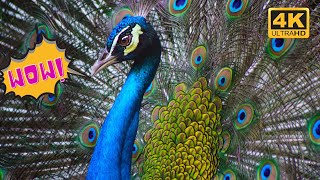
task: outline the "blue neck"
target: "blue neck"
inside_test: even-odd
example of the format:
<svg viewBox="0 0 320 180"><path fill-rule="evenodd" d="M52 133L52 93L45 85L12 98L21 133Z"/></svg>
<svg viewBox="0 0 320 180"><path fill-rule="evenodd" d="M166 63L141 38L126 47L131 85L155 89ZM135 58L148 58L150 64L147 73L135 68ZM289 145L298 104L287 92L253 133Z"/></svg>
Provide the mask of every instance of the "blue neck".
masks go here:
<svg viewBox="0 0 320 180"><path fill-rule="evenodd" d="M137 132L139 112L143 95L155 76L156 71L160 62L160 42L159 44L159 48L156 48L140 61L136 60L133 66L121 91L116 99L114 104L105 120L98 139L88 170L87 179L130 179L130 172L133 143Z"/></svg>

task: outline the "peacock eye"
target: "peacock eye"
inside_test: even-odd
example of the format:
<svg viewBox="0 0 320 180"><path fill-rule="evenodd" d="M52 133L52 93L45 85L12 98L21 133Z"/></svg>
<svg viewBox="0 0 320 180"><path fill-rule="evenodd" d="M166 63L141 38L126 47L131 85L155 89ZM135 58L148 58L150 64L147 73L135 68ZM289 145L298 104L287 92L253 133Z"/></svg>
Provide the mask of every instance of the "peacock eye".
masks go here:
<svg viewBox="0 0 320 180"><path fill-rule="evenodd" d="M119 42L121 46L128 46L131 42L132 36L131 35L127 35L127 36L122 37Z"/></svg>
<svg viewBox="0 0 320 180"><path fill-rule="evenodd" d="M222 147L221 152L224 153L227 151L230 145L231 141L230 137L231 137L229 133L225 131L225 133L224 131L221 135L222 139Z"/></svg>
<svg viewBox="0 0 320 180"><path fill-rule="evenodd" d="M262 160L258 166L257 173L257 179L260 180L272 180L279 179L280 174L278 165L275 160L269 159L270 160L266 159L264 160Z"/></svg>

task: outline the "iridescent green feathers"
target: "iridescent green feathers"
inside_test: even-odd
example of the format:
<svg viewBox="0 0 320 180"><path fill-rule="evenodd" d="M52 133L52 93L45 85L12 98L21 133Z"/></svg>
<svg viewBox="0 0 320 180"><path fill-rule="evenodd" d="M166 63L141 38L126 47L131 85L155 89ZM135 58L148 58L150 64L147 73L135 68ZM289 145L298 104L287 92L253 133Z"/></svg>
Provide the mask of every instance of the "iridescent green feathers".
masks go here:
<svg viewBox="0 0 320 180"><path fill-rule="evenodd" d="M114 13L113 18L113 27L115 27L124 17L129 16L133 16L133 14L132 10L126 7L122 7L124 8L121 8L117 11Z"/></svg>
<svg viewBox="0 0 320 180"><path fill-rule="evenodd" d="M206 47L201 45L201 46L196 47L192 52L190 62L191 60L191 65L195 70L200 69L204 65L206 60L207 60L207 51Z"/></svg>
<svg viewBox="0 0 320 180"><path fill-rule="evenodd" d="M184 13L170 12L170 6L177 9L178 4L183 7L185 1L169 1L150 17L151 21L159 31L162 38L163 50L163 62L156 80L160 97L159 104L171 106L177 102L170 101L173 99L177 101L176 88L186 91L186 86L178 83L192 84L201 76L206 78L212 93L219 97L216 101L212 100L220 111L222 128L222 132L219 138L219 155L220 161L217 171L218 178L258 179L301 178L315 178L319 172L319 154L317 116L320 105L317 78L320 74L319 63L319 52L313 47L319 47L318 35L314 35L308 40L280 39L268 39L266 29L267 11L268 7L293 6L303 6L298 2L282 2L229 0L230 1L202 1L192 2ZM154 114L162 114L163 110L155 108L151 116L153 120L164 118L169 115L163 114L163 117ZM187 136L177 134L177 142L184 141ZM312 20L319 14L319 8L315 8ZM319 26L314 24L312 32L319 32ZM206 13L198 13L202 7L207 7ZM155 122L155 130L163 127ZM152 137L150 130L146 135L148 140ZM155 20L159 17L165 20L159 23ZM169 171L159 171L164 174ZM165 9L169 14L163 13Z"/></svg>
<svg viewBox="0 0 320 180"><path fill-rule="evenodd" d="M317 115L313 117L307 122L308 126L307 125L308 129L308 134L311 141L319 150L320 146L319 148L320 144L320 116L318 115Z"/></svg>
<svg viewBox="0 0 320 180"><path fill-rule="evenodd" d="M315 90L319 86L317 78L319 74L319 52L314 48L306 47L319 47L318 36L312 36L310 40L276 39L268 39L266 29L266 14L268 7L293 6L301 6L297 3L287 3L263 1L251 1L231 0L222 2L196 1L169 1L161 3L155 12L151 12L149 19L158 31L162 41L163 50L162 63L155 81L157 85L156 91L158 95L145 99L146 107L150 109L147 102L155 102L161 105L171 107L178 103L180 92L187 92L187 86L179 83L193 84L199 77L204 77L209 80L209 87L214 95L211 100L214 104L221 117L222 130L217 142L219 163L216 174L217 178L242 179L276 179L288 177L310 178L315 177L318 172L318 149L317 138L318 125L315 116L319 110L319 93ZM178 168L172 169L165 160L167 153L157 147L175 147L174 144L188 141L192 129L182 123L173 128L169 123L161 124L175 113L169 113L167 109L156 106L149 117L156 124L147 123L142 127L152 129L144 134L144 141L152 144L147 145L144 171L148 176L157 177L186 177ZM156 157L162 157L163 163L170 169L163 169L160 162L157 166ZM165 134L166 129L172 129L174 137ZM183 102L185 107L195 107L192 103ZM207 13L199 13L203 7L208 7ZM179 132L180 128L185 129L184 133ZM316 32L320 30L315 28L311 31ZM314 14L319 14L319 10L315 10ZM173 138L171 145L168 139ZM295 172L293 177L291 169Z"/></svg>
<svg viewBox="0 0 320 180"><path fill-rule="evenodd" d="M29 33L27 34L21 47L20 48L21 53L24 54L26 53L28 49L34 49L36 44L42 43L41 42L43 38L42 36L44 36L48 39L52 39L55 38L55 34L54 34L52 29L50 29L50 27L45 24L37 24L33 30Z"/></svg>
<svg viewBox="0 0 320 180"><path fill-rule="evenodd" d="M228 0L228 2L226 4L226 13L228 17L228 18L232 19L240 17L247 9L249 4L250 0Z"/></svg>
<svg viewBox="0 0 320 180"><path fill-rule="evenodd" d="M276 38L272 39L268 39L266 50L266 52L271 56L269 57L275 60L279 59L289 51L292 47L295 41L294 39L289 39Z"/></svg>
<svg viewBox="0 0 320 180"><path fill-rule="evenodd" d="M100 131L100 129L98 125L94 123L90 123L81 128L81 129L78 135L79 141L81 145L82 146L87 148L91 148L95 147L97 139L98 139Z"/></svg>
<svg viewBox="0 0 320 180"><path fill-rule="evenodd" d="M275 162L272 158L271 160L265 159L266 160L262 160L257 167L257 174L256 179L261 180L269 179L271 180L275 180L280 179L280 169L277 162Z"/></svg>
<svg viewBox="0 0 320 180"><path fill-rule="evenodd" d="M188 91L185 84L180 84L175 87L174 99L169 102L168 106L158 106L153 110L152 117L154 124L153 128L148 132L146 137L147 145L144 152L145 160L143 169L145 174L141 177L144 179L155 179L176 178L180 179L199 178L210 179L217 172L217 168L219 164L219 159L216 154L220 151L218 140L222 130L220 123L220 117L217 113L217 109L215 105L212 101L212 93L208 88L206 79L201 77Z"/></svg>
<svg viewBox="0 0 320 180"><path fill-rule="evenodd" d="M169 0L168 3L168 7L170 14L172 14L174 16L183 16L189 9L191 5L192 1L193 0Z"/></svg>

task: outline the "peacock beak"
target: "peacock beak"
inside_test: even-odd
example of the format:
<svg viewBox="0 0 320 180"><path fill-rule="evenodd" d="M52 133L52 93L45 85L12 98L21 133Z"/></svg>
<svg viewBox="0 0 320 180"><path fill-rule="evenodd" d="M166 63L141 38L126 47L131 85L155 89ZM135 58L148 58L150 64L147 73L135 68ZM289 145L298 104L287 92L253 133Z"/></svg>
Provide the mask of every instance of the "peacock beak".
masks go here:
<svg viewBox="0 0 320 180"><path fill-rule="evenodd" d="M102 54L99 58L94 64L91 68L91 75L93 76L95 75L103 69L104 69L104 68L117 63L120 62L118 57L116 56L112 56L111 53L107 53L109 52L105 49Z"/></svg>

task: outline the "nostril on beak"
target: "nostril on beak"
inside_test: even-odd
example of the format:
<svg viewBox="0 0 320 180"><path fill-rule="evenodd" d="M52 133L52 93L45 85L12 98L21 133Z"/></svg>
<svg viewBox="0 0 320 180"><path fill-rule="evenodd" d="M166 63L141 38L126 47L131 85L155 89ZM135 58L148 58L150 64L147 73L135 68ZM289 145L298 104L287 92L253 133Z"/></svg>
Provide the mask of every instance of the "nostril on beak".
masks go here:
<svg viewBox="0 0 320 180"><path fill-rule="evenodd" d="M101 61L105 59L107 57L108 53L107 48L105 48L101 50L100 51L98 60Z"/></svg>
<svg viewBox="0 0 320 180"><path fill-rule="evenodd" d="M104 52L101 58L99 59L100 61L106 58L107 57L107 53Z"/></svg>

